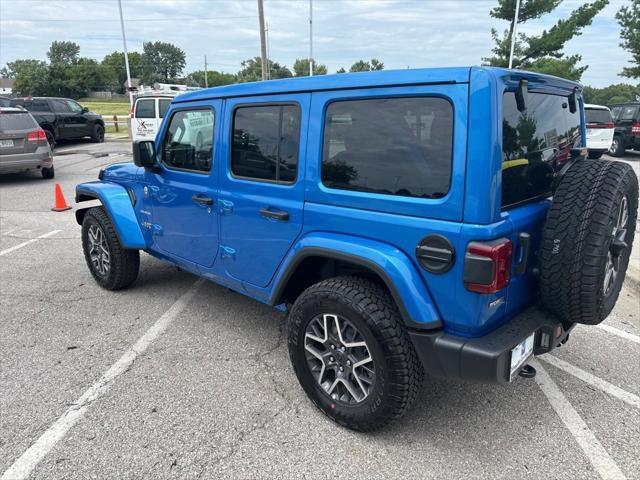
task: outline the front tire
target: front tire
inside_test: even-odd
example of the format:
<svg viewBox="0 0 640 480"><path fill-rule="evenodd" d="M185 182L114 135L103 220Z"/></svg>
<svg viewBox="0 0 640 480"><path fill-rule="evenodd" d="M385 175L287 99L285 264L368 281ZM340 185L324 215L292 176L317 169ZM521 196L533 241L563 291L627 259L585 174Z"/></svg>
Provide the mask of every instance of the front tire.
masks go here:
<svg viewBox="0 0 640 480"><path fill-rule="evenodd" d="M371 431L381 428L390 422L403 416L415 402L424 376L423 367L405 330L398 309L387 291L371 282L357 277L337 277L322 281L308 288L297 299L290 314L288 339L290 358L299 382L313 403L327 416L344 427L358 431Z"/></svg>
<svg viewBox="0 0 640 480"><path fill-rule="evenodd" d="M116 290L128 287L136 280L139 269L139 251L126 249L121 245L113 224L103 207L95 207L88 210L84 217L82 225L82 242L85 259L91 273L98 284L108 290Z"/></svg>
<svg viewBox="0 0 640 480"><path fill-rule="evenodd" d="M103 126L99 124L95 124L94 127L93 132L91 138L92 142L97 143L103 143L105 138L105 130Z"/></svg>

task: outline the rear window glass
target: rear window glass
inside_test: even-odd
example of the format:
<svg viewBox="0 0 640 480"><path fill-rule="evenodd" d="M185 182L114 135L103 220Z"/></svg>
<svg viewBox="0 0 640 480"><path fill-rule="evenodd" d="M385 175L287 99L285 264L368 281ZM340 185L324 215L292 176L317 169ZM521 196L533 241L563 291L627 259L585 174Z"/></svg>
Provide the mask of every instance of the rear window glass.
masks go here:
<svg viewBox="0 0 640 480"><path fill-rule="evenodd" d="M606 124L612 122L612 118L611 114L608 110L600 109L590 109L585 109L586 123L589 124Z"/></svg>
<svg viewBox="0 0 640 480"><path fill-rule="evenodd" d="M39 126L32 117L27 113L7 113L3 112L0 116L0 131L9 130L29 130L34 129Z"/></svg>
<svg viewBox="0 0 640 480"><path fill-rule="evenodd" d="M526 109L522 112L518 111L514 92L505 92L503 99L502 186L502 206L506 207L549 195L555 171L570 159L570 149L582 147L579 109L574 113L570 112L567 97L555 95L529 92L526 101Z"/></svg>
<svg viewBox="0 0 640 480"><path fill-rule="evenodd" d="M160 99L159 102L159 118L164 118L165 114L171 103L171 100L167 99Z"/></svg>
<svg viewBox="0 0 640 480"><path fill-rule="evenodd" d="M135 107L135 118L155 118L155 99L146 99L142 100L138 100Z"/></svg>
<svg viewBox="0 0 640 480"><path fill-rule="evenodd" d="M342 101L330 104L325 115L322 167L322 181L327 187L410 197L435 198L443 197L449 191L451 172L453 124L453 108L446 99L427 97L393 98Z"/></svg>

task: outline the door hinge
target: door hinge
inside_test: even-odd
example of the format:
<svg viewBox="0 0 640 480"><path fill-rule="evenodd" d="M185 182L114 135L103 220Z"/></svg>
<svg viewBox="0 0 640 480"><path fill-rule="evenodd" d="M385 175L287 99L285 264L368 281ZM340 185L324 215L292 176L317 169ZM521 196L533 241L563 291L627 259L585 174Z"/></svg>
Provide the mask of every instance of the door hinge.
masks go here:
<svg viewBox="0 0 640 480"><path fill-rule="evenodd" d="M234 248L222 245L220 247L221 253L221 257L222 259L229 258L233 260L235 260L236 251Z"/></svg>

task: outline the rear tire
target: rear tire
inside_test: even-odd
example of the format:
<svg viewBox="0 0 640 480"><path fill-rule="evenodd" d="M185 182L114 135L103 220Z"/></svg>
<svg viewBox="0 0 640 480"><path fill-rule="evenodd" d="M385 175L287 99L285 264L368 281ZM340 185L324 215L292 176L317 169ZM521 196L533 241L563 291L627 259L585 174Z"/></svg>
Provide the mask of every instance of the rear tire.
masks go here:
<svg viewBox="0 0 640 480"><path fill-rule="evenodd" d="M139 270L139 251L122 248L113 224L103 207L95 207L88 210L84 217L82 225L82 242L85 259L91 273L98 284L108 290L116 290L128 287L136 280Z"/></svg>
<svg viewBox="0 0 640 480"><path fill-rule="evenodd" d="M628 264L635 231L638 203L638 180L632 168L624 163L598 160L588 161L582 160L575 163L566 173L556 191L545 223L541 245L540 266L541 297L544 305L564 321L573 323L598 324L606 318L613 308L620 292Z"/></svg>
<svg viewBox="0 0 640 480"><path fill-rule="evenodd" d="M41 174L44 179L53 179L55 175L54 167L53 166L49 168L42 168L41 170Z"/></svg>
<svg viewBox="0 0 640 480"><path fill-rule="evenodd" d="M46 137L48 143L51 150L55 150L54 149L56 145L56 141L54 133L48 128L44 128L44 130Z"/></svg>
<svg viewBox="0 0 640 480"><path fill-rule="evenodd" d="M375 284L359 277L334 277L320 282L310 287L299 296L292 309L288 323L288 342L291 361L299 382L313 403L327 416L344 427L358 431L371 431L381 428L390 422L403 416L416 400L424 375L423 367L405 330L397 308L388 292ZM319 335L328 338L323 342L318 342ZM339 334L336 326L342 328L343 334ZM310 337L312 331L317 338Z"/></svg>
<svg viewBox="0 0 640 480"><path fill-rule="evenodd" d="M624 156L625 152L624 143L622 137L618 135L613 138L611 146L609 149L609 153L611 156L618 157Z"/></svg>

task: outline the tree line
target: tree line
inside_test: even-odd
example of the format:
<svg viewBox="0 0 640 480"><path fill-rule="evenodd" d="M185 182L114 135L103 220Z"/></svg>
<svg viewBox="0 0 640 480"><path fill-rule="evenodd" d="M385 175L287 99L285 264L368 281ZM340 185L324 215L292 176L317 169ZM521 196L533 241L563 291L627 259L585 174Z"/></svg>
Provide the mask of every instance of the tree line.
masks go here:
<svg viewBox="0 0 640 480"><path fill-rule="evenodd" d="M80 45L67 41L53 41L47 53L48 62L26 58L10 62L0 71L0 75L15 78L15 92L22 95L63 96L77 98L96 90L123 91L126 76L124 53L116 51L106 56L100 61L80 56ZM579 81L589 65L581 65L581 55L566 55L563 50L566 43L583 32L592 22L594 17L608 4L610 0L594 0L589 3L584 3L568 15L537 35L518 33L514 46L513 67L562 77ZM182 49L168 42L144 42L142 52L129 52L130 76L140 79L143 84L150 85L156 82L186 84L192 86L215 86L260 80L262 76L260 56L241 61L241 69L235 74L212 70L198 70L185 74L186 56ZM620 46L631 53L631 62L618 75L633 79L640 79L640 0L630 0L615 14L621 29ZM512 36L517 27L514 23L516 0L498 0L497 6L489 12L492 17L509 22L509 26L501 33L492 28L493 43L492 55L483 59L484 65L508 67ZM612 103L637 99L640 95L640 87L622 83L601 89L585 87L585 100L591 103ZM521 0L518 25L534 21L556 9L563 0ZM291 68L272 60L268 61L268 79L309 76L309 59L296 59ZM347 69L339 68L336 73L383 70L385 64L374 57L370 60L358 60ZM314 62L314 75L328 74L326 65Z"/></svg>

